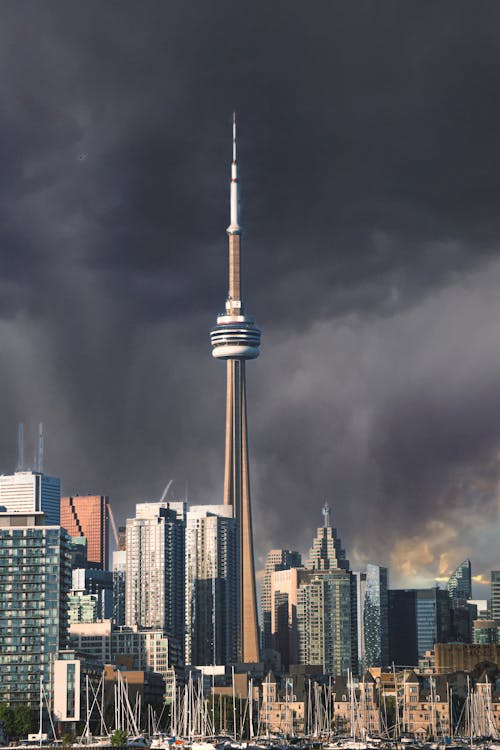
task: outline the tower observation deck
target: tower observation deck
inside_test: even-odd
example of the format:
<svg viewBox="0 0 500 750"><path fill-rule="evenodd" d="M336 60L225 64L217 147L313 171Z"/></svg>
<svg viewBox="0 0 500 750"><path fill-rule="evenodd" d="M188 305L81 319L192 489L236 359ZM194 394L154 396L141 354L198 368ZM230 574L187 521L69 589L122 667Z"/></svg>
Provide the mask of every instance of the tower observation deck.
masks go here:
<svg viewBox="0 0 500 750"><path fill-rule="evenodd" d="M242 296L241 271L241 239L242 231L239 221L239 190L236 142L236 117L233 121L233 157L231 169L230 208L230 224L227 230L229 241L229 279L225 313L218 316L216 326L211 332L212 355L217 359L226 360L227 376L225 444L224 503L232 506L234 516L239 522L240 543L239 548L239 639L238 650L242 662L259 662L259 649L250 491L247 427L246 384L245 360L258 358L261 333L250 315L245 314Z"/></svg>

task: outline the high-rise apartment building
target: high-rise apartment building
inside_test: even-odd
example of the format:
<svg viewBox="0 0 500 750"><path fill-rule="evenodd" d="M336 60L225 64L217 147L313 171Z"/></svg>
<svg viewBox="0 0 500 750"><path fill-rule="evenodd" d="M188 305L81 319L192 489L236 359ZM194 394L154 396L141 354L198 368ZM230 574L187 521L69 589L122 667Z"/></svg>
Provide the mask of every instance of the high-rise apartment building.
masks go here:
<svg viewBox="0 0 500 750"><path fill-rule="evenodd" d="M299 586L307 576L303 568L292 567L288 569L276 570L271 573L271 630L272 646L280 655L282 668L288 671L290 664L299 664L298 624L297 617L298 595Z"/></svg>
<svg viewBox="0 0 500 750"><path fill-rule="evenodd" d="M239 184L236 148L236 121L234 117L233 126L233 158L231 172L230 205L230 224L227 230L229 238L229 285L224 314L218 316L216 326L211 332L212 355L226 361L227 386L226 391L225 470L224 479L224 504L231 506L240 530L239 557L239 620L240 624L239 651L241 662L259 662L259 646L250 490L247 425L246 361L258 357L261 333L255 324L254 318L244 311L241 266L241 240L242 230L239 220Z"/></svg>
<svg viewBox="0 0 500 750"><path fill-rule="evenodd" d="M176 638L181 645L184 637L184 522L173 508L164 507L161 503L141 503L136 506L136 518L126 520L126 610L125 615L126 625L133 627L162 629L168 636Z"/></svg>
<svg viewBox="0 0 500 750"><path fill-rule="evenodd" d="M72 537L85 537L87 541L87 561L89 567L97 567L104 570L108 570L109 558L109 497L104 495L89 495L83 496L77 495L60 498L60 523Z"/></svg>
<svg viewBox="0 0 500 750"><path fill-rule="evenodd" d="M365 643L364 636L364 609L366 589L366 572L353 572L353 578L356 594L356 613L357 635L358 667L358 674L363 674L366 670Z"/></svg>
<svg viewBox="0 0 500 750"><path fill-rule="evenodd" d="M238 657L239 614L238 545L239 539L237 522L233 517L231 506L226 505L208 505L204 506L192 506L186 514L185 573L186 606L185 621L186 626L185 663L194 665L227 664L236 662Z"/></svg>
<svg viewBox="0 0 500 750"><path fill-rule="evenodd" d="M351 605L351 576L349 572L341 569L333 569L328 572L310 572L298 589L297 618L300 664L321 665L324 672L333 676L344 674L353 667Z"/></svg>
<svg viewBox="0 0 500 750"><path fill-rule="evenodd" d="M41 675L44 682L44 687L50 698L51 682L51 661L66 644L68 620L67 599L71 583L70 552L70 539L66 531L59 526L46 525L43 513L17 513L0 513L0 703L38 705Z"/></svg>
<svg viewBox="0 0 500 750"><path fill-rule="evenodd" d="M301 664L321 664L324 671L332 675L346 674L348 669L357 669L356 589L353 576L349 570L349 564L336 531L331 525L329 505L325 503L323 509L324 525L318 528L306 565L306 571L299 587L297 598L297 620L300 660Z"/></svg>
<svg viewBox="0 0 500 750"><path fill-rule="evenodd" d="M491 618L496 621L500 621L500 570L491 570L491 603L490 607L491 613Z"/></svg>
<svg viewBox="0 0 500 750"><path fill-rule="evenodd" d="M472 598L472 579L471 562L467 559L460 564L452 573L447 583L447 590L451 600L461 602L466 602Z"/></svg>
<svg viewBox="0 0 500 750"><path fill-rule="evenodd" d="M388 612L388 572L387 568L368 563L366 573L366 583L363 612L363 626L365 653L364 658L366 667L380 667L389 665L389 635Z"/></svg>
<svg viewBox="0 0 500 750"><path fill-rule="evenodd" d="M118 550L113 552L113 563L112 567L113 585L113 621L115 625L120 626L125 625L126 578L126 550Z"/></svg>
<svg viewBox="0 0 500 750"><path fill-rule="evenodd" d="M274 571L286 570L292 568L297 568L302 566L302 562L300 553L296 551L285 549L272 549L267 555L264 575L261 587L261 607L262 629L262 649L268 649L273 648L272 632L271 625L272 616L271 597L271 578Z"/></svg>
<svg viewBox="0 0 500 750"><path fill-rule="evenodd" d="M0 475L0 510L10 513L32 514L38 512L44 512L47 525L60 525L60 479L50 476L38 471L26 471L22 470L10 475Z"/></svg>

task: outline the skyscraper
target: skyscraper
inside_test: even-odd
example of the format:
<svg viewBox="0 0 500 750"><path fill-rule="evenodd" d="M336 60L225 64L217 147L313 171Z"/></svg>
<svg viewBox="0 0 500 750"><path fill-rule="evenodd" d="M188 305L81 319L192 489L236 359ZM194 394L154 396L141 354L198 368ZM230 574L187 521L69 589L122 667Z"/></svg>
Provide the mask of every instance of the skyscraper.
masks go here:
<svg viewBox="0 0 500 750"><path fill-rule="evenodd" d="M186 589L186 628L185 659L187 664L201 665L234 663L237 659L238 633L238 596L239 592L237 567L238 553L238 527L229 505L207 505L203 506L191 506L186 515L186 567L185 571Z"/></svg>
<svg viewBox="0 0 500 750"><path fill-rule="evenodd" d="M115 625L121 626L125 624L125 601L126 579L126 550L118 550L113 552L112 574L113 578L113 621Z"/></svg>
<svg viewBox="0 0 500 750"><path fill-rule="evenodd" d="M10 513L26 513L43 512L45 516L45 522L49 525L60 525L60 479L49 476L39 471L23 470L10 475L0 475L0 507Z"/></svg>
<svg viewBox="0 0 500 750"><path fill-rule="evenodd" d="M59 526L46 525L43 513L37 512L0 513L0 703L38 705L40 677L43 677L45 691L51 692L51 662L58 650L66 646L68 619L68 595L71 583L70 552L70 538L64 529Z"/></svg>
<svg viewBox="0 0 500 750"><path fill-rule="evenodd" d="M471 569L471 562L467 559L460 564L452 573L447 583L447 588L450 599L463 602L468 601L472 596L472 589L471 580L472 576Z"/></svg>
<svg viewBox="0 0 500 750"><path fill-rule="evenodd" d="M271 584L272 572L277 571L301 567L302 563L300 552L286 549L272 549L267 555L264 575L261 587L261 606L262 628L262 649L268 649L273 648L271 622L272 618L271 593Z"/></svg>
<svg viewBox="0 0 500 750"><path fill-rule="evenodd" d="M491 570L491 618L496 621L500 621L500 570Z"/></svg>
<svg viewBox="0 0 500 750"><path fill-rule="evenodd" d="M126 552L126 603L125 624L131 627L162 629L166 634L177 639L178 643L182 644L184 629L184 521L179 518L175 510L164 506L160 503L141 503L136 506L136 518L127 519Z"/></svg>
<svg viewBox="0 0 500 750"><path fill-rule="evenodd" d="M363 628L365 652L365 667L380 667L387 666L389 662L389 636L388 613L388 572L387 568L371 564L367 564L366 583L363 613Z"/></svg>
<svg viewBox="0 0 500 750"><path fill-rule="evenodd" d="M306 565L306 571L302 574L297 596L297 622L300 662L304 664L321 664L324 671L333 675L344 674L350 669L357 670L356 590L353 576L349 569L349 564L336 531L331 525L329 506L326 502L323 508L324 525L318 528Z"/></svg>
<svg viewBox="0 0 500 750"><path fill-rule="evenodd" d="M104 570L108 570L109 554L109 497L102 495L92 495L78 496L61 497L60 506L60 523L72 537L83 536L87 538L87 559L89 567L97 567Z"/></svg>
<svg viewBox="0 0 500 750"><path fill-rule="evenodd" d="M240 595L239 599L240 635L239 654L243 662L259 662L259 648L250 491L247 428L246 381L245 365L247 359L254 359L259 355L260 331L256 326L253 318L244 312L241 277L241 239L242 229L239 222L239 193L236 145L236 121L234 117L233 124L233 157L231 175L230 204L230 224L227 230L229 237L229 285L224 314L218 316L216 326L211 332L212 353L215 358L226 360L227 376L225 450L224 504L232 506L234 516L239 524L240 541L239 550Z"/></svg>
<svg viewBox="0 0 500 750"><path fill-rule="evenodd" d="M435 588L425 589L389 590L389 626L390 660L400 666L412 666L417 664L418 658L423 657L426 651L432 650L435 643L446 643L450 635L450 613L448 592Z"/></svg>

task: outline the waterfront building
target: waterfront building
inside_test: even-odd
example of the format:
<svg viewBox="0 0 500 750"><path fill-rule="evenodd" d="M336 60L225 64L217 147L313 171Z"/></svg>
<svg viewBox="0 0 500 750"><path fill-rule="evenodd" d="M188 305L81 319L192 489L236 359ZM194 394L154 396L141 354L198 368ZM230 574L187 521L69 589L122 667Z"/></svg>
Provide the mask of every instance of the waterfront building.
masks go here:
<svg viewBox="0 0 500 750"><path fill-rule="evenodd" d="M89 567L97 567L103 570L108 570L109 556L109 497L105 495L65 496L60 499L60 514L61 524L72 537L85 537L87 541L87 563Z"/></svg>
<svg viewBox="0 0 500 750"><path fill-rule="evenodd" d="M40 677L43 677L44 687L50 699L51 694L52 662L58 651L66 645L68 620L67 599L71 583L70 552L70 536L60 526L46 525L44 514L39 512L25 513L0 513L0 703L14 704L23 703L35 707L39 704Z"/></svg>
<svg viewBox="0 0 500 750"><path fill-rule="evenodd" d="M341 734L351 734L356 737L373 736L379 735L382 730L382 725L379 701L379 693L376 688L376 682L368 670L357 684L349 684L348 678L341 676L337 676L332 684L333 698L333 714L335 730ZM352 698L359 710L352 711ZM354 727L351 726L354 718Z"/></svg>
<svg viewBox="0 0 500 750"><path fill-rule="evenodd" d="M380 667L389 665L389 633L388 610L388 572L387 568L371 564L367 564L364 603L362 615L363 621L364 662L367 667Z"/></svg>
<svg viewBox="0 0 500 750"><path fill-rule="evenodd" d="M113 580L113 620L114 624L120 626L125 624L126 579L126 552L125 549L113 552L112 574Z"/></svg>
<svg viewBox="0 0 500 750"><path fill-rule="evenodd" d="M305 729L305 700L298 700L294 687L293 679L287 676L284 680L284 689L281 690L274 673L269 672L262 684L262 702L259 716L262 733L278 733L288 737L292 737L302 734Z"/></svg>
<svg viewBox="0 0 500 750"><path fill-rule="evenodd" d="M445 677L418 677L413 670L405 675L403 686L404 691L403 712L403 729L415 736L419 740L424 740L429 737L450 736L449 696Z"/></svg>
<svg viewBox="0 0 500 750"><path fill-rule="evenodd" d="M298 568L302 566L302 562L300 553L296 551L285 549L272 549L267 555L264 574L261 587L261 607L262 629L262 648L267 650L273 648L273 642L271 624L272 617L271 590L271 579L273 571L287 570L293 568Z"/></svg>
<svg viewBox="0 0 500 750"><path fill-rule="evenodd" d="M239 584L237 564L239 535L237 523L233 516L231 507L227 505L201 505L191 507L186 515L185 593L186 599L185 624L186 628L185 645L185 660L187 664L199 665L236 663L238 655L238 608Z"/></svg>
<svg viewBox="0 0 500 750"><path fill-rule="evenodd" d="M232 508L233 514L238 523L240 536L239 549L239 646L238 650L241 661L246 663L259 662L259 646L250 490L247 425L246 361L258 357L261 333L255 324L254 318L245 312L242 290L241 241L242 229L240 225L238 169L236 147L236 121L234 117L233 126L233 158L231 172L230 203L230 224L227 230L229 238L229 282L224 314L218 315L216 326L211 332L212 353L215 358L226 361L227 386L226 391L225 467L224 482L224 503Z"/></svg>
<svg viewBox="0 0 500 750"><path fill-rule="evenodd" d="M158 503L142 503L137 505L135 518L127 520L126 547L126 595L125 618L126 625L132 627L161 629L182 644L184 636L184 523L174 508L164 507Z"/></svg>
<svg viewBox="0 0 500 750"><path fill-rule="evenodd" d="M149 671L161 674L165 681L167 692L169 697L174 684L174 668L181 663L181 654L177 643L169 638L163 630L151 629L145 630L137 628L115 627L109 619L101 622L91 624L81 623L72 624L69 629L71 645L76 650L88 654L102 665L107 664L128 664L132 669Z"/></svg>
<svg viewBox="0 0 500 750"><path fill-rule="evenodd" d="M46 475L40 471L22 470L9 475L0 475L0 512L30 514L44 512L47 525L60 525L60 479Z"/></svg>

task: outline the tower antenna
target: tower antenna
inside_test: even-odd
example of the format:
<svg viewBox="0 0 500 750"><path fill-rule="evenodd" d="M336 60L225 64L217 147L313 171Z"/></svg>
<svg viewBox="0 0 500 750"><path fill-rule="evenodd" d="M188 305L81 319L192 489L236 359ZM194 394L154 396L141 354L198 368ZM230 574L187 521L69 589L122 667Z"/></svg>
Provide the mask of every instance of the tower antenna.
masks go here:
<svg viewBox="0 0 500 750"><path fill-rule="evenodd" d="M43 423L39 423L38 440L38 461L37 470L43 474L44 454L44 442Z"/></svg>
<svg viewBox="0 0 500 750"><path fill-rule="evenodd" d="M24 426L22 422L19 422L18 427L18 460L17 467L16 471L23 471L24 465Z"/></svg>

